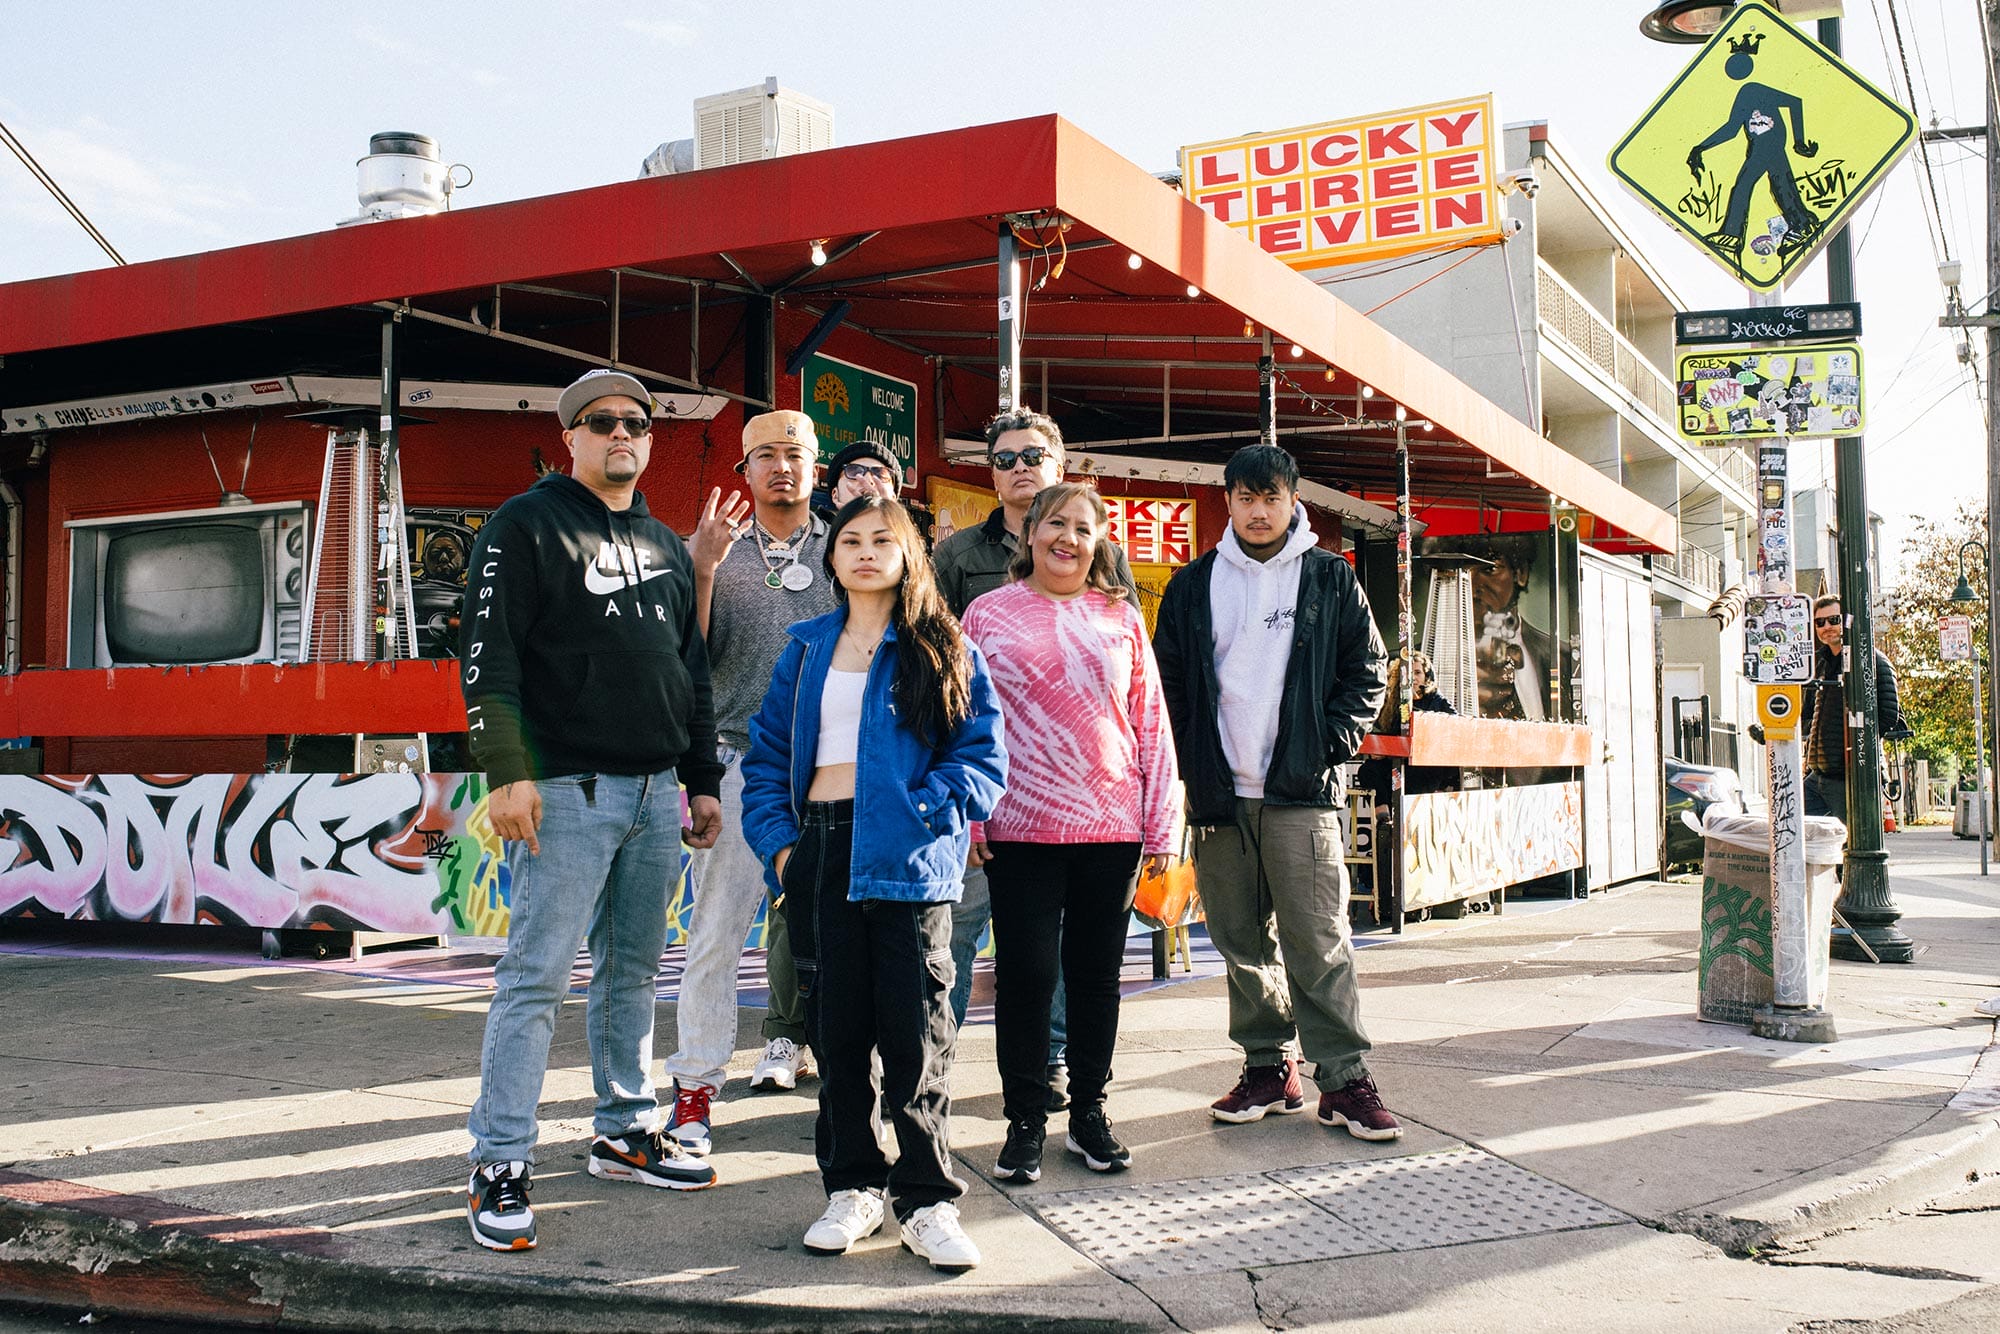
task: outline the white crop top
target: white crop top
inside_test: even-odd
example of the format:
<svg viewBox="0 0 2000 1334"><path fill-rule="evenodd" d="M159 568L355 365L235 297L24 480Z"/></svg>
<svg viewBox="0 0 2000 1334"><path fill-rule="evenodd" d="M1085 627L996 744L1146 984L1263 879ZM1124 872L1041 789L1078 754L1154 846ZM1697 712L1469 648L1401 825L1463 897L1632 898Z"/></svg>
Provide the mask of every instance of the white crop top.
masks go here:
<svg viewBox="0 0 2000 1334"><path fill-rule="evenodd" d="M815 767L856 763L858 749L858 734L862 711L864 689L868 674L865 670L850 672L829 668L822 693L820 721Z"/></svg>

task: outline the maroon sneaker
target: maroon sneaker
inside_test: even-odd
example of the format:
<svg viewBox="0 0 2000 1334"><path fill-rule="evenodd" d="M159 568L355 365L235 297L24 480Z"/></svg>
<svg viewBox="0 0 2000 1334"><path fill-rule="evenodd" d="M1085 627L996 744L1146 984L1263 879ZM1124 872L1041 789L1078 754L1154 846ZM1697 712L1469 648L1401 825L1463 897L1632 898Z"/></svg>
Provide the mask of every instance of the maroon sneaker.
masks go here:
<svg viewBox="0 0 2000 1334"><path fill-rule="evenodd" d="M1288 1058L1279 1065L1246 1066L1235 1087L1223 1097L1210 1105L1212 1118L1227 1123L1247 1123L1260 1120L1269 1112L1288 1115L1302 1112L1305 1106L1303 1090L1296 1062Z"/></svg>
<svg viewBox="0 0 2000 1334"><path fill-rule="evenodd" d="M1403 1132L1400 1123L1384 1106L1372 1078L1365 1075L1348 1082L1338 1090L1322 1092L1316 1118L1327 1126L1343 1126L1352 1136L1371 1141L1392 1141L1400 1138Z"/></svg>

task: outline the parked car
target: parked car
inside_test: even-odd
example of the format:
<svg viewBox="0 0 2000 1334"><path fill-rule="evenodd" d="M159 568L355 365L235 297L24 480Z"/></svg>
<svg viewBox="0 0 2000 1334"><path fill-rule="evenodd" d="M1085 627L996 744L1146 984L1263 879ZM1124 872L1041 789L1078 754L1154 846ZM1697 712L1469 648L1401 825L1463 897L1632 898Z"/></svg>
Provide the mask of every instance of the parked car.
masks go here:
<svg viewBox="0 0 2000 1334"><path fill-rule="evenodd" d="M1711 806L1720 805L1725 813L1740 814L1747 811L1738 774L1727 768L1690 764L1670 756L1664 760L1665 795L1662 852L1663 868L1686 863L1701 863L1705 839L1681 817L1687 812L1698 826Z"/></svg>

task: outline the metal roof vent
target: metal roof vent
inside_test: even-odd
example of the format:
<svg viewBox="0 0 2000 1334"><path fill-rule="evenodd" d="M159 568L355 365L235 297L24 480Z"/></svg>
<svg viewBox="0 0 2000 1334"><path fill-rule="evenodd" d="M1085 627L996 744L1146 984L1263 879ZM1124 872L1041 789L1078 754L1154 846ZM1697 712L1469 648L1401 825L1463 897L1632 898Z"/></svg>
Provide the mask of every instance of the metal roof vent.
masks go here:
<svg viewBox="0 0 2000 1334"><path fill-rule="evenodd" d="M369 154L357 161L360 214L340 221L339 226L429 215L449 209L451 193L472 183L472 171L463 164L442 165L437 142L428 136L406 132L384 132L371 136Z"/></svg>

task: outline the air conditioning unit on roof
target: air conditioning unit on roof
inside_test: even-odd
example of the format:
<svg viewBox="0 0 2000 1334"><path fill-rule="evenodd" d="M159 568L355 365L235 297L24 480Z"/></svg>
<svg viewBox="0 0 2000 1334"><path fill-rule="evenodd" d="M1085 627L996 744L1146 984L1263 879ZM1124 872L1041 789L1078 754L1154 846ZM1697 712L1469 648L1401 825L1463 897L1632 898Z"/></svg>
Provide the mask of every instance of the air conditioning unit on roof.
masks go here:
<svg viewBox="0 0 2000 1334"><path fill-rule="evenodd" d="M797 92L781 88L774 77L757 86L699 98L694 103L695 121L694 168L700 169L824 149L833 146L833 107Z"/></svg>

